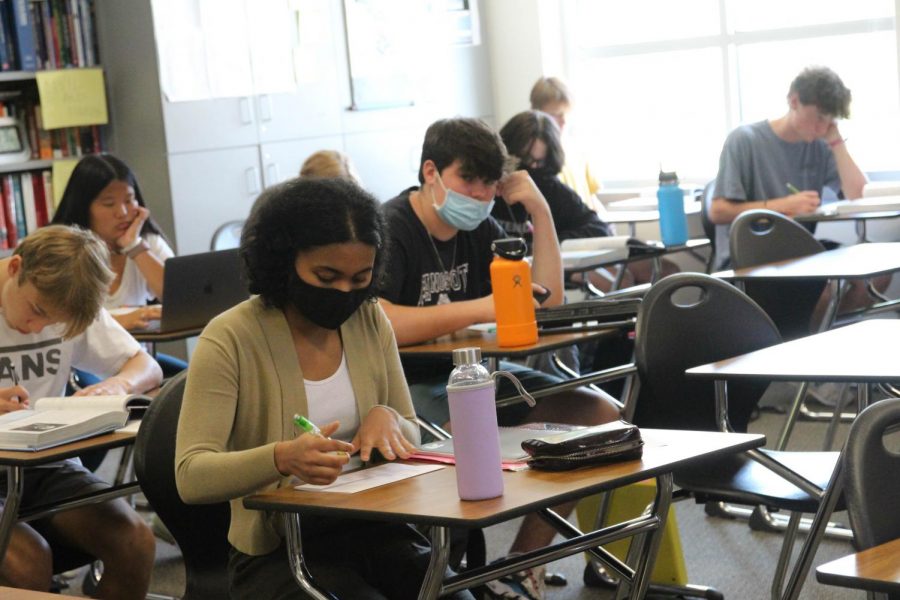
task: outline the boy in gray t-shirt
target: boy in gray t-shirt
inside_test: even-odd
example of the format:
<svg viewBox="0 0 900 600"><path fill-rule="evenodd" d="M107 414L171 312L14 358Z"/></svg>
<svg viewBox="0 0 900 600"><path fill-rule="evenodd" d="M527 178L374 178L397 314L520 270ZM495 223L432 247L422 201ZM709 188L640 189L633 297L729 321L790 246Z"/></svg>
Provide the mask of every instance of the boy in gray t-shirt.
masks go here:
<svg viewBox="0 0 900 600"><path fill-rule="evenodd" d="M792 82L787 98L789 107L787 113L778 118L739 127L728 136L723 147L710 213L710 220L717 225L715 268L723 268L728 262L728 234L730 223L743 211L764 208L790 216L813 212L821 202L834 201L842 191L845 198L860 198L866 178L849 153L837 126L836 119L848 117L851 94L834 72L824 66L804 69Z"/></svg>

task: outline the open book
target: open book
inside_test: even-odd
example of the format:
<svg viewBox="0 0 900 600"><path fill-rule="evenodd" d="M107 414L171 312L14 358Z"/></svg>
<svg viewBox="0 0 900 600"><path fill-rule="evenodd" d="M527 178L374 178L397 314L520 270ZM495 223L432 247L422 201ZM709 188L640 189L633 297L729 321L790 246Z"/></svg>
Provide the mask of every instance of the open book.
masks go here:
<svg viewBox="0 0 900 600"><path fill-rule="evenodd" d="M149 405L151 398L141 395L128 396L56 397L41 398L32 402L32 409L11 412L0 416L0 449L34 451L40 450L125 427L129 417L140 417Z"/></svg>
<svg viewBox="0 0 900 600"><path fill-rule="evenodd" d="M527 453L521 447L522 442L529 439L542 439L584 428L580 426L551 423L527 423L516 427L499 427L501 451L501 460L505 468L525 463L528 457ZM423 444L413 455L413 459L431 460L453 464L453 439L448 439Z"/></svg>

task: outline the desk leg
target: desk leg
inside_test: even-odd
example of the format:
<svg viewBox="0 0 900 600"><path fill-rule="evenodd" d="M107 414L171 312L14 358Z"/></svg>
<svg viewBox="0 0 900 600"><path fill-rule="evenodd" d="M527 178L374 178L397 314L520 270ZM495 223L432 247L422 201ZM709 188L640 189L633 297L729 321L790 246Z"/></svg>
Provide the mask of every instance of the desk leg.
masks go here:
<svg viewBox="0 0 900 600"><path fill-rule="evenodd" d="M631 546L629 550L629 558L636 557L633 580L630 593L627 597L634 599L642 599L646 595L659 546L664 535L673 492L673 476L670 472L656 477L656 495L653 505L652 512L658 520L658 526L650 534L639 534L632 539ZM617 599L624 598L626 585L620 583L616 595Z"/></svg>
<svg viewBox="0 0 900 600"><path fill-rule="evenodd" d="M17 521L19 507L23 491L23 468L15 466L6 466L7 488L7 493L2 514L0 517L0 563L6 554L13 528Z"/></svg>
<svg viewBox="0 0 900 600"><path fill-rule="evenodd" d="M781 598L783 600L796 600L799 596L803 584L831 516L843 489L842 462L839 458L829 482L823 494L818 508L798 557L787 586Z"/></svg>
<svg viewBox="0 0 900 600"><path fill-rule="evenodd" d="M858 219L854 221L857 234L857 243L867 243L867 226L866 219Z"/></svg>
<svg viewBox="0 0 900 600"><path fill-rule="evenodd" d="M317 588L313 582L303 558L300 522L300 516L295 513L283 513L283 519L285 527L288 556L295 579L302 590L316 600L337 600L334 596Z"/></svg>
<svg viewBox="0 0 900 600"><path fill-rule="evenodd" d="M431 555L428 569L419 594L419 600L427 600L438 598L441 589L449 558L450 540L448 527L433 526L430 533L431 549Z"/></svg>

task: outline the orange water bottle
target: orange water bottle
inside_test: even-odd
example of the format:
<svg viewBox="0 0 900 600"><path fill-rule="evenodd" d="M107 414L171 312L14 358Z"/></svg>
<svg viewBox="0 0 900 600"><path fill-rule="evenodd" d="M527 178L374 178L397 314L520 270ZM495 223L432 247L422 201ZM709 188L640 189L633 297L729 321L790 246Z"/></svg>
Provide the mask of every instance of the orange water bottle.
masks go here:
<svg viewBox="0 0 900 600"><path fill-rule="evenodd" d="M525 241L521 238L496 239L492 244L492 251L496 254L490 266L490 271L497 328L497 340L500 347L524 346L536 343L538 336L533 299L530 264L525 260L527 248Z"/></svg>

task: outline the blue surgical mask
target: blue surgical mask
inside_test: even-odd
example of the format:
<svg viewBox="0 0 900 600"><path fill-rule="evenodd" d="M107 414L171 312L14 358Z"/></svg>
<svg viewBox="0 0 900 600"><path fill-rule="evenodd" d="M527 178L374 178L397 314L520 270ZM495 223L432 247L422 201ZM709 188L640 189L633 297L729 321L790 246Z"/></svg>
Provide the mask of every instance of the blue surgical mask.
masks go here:
<svg viewBox="0 0 900 600"><path fill-rule="evenodd" d="M437 206L432 187L432 197L435 209L440 218L447 224L459 230L468 231L474 231L490 214L495 201L483 202L456 192L445 187L439 173L437 179L445 193L445 199L443 205Z"/></svg>

